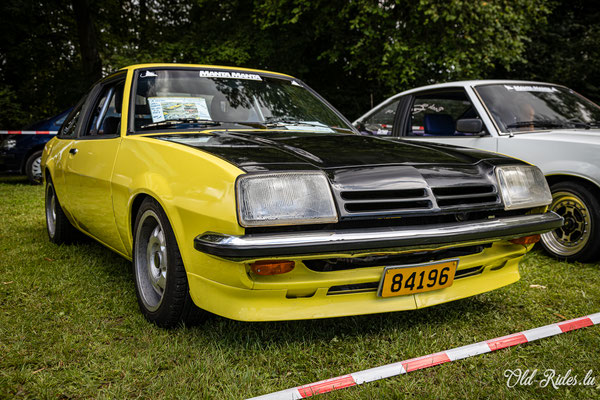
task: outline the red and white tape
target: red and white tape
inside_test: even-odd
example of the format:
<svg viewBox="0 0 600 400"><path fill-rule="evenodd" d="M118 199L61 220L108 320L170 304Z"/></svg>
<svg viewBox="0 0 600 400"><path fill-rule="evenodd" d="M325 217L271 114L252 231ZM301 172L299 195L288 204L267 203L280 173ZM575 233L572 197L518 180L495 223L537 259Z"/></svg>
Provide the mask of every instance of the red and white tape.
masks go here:
<svg viewBox="0 0 600 400"><path fill-rule="evenodd" d="M58 131L37 131L17 130L0 130L0 134L8 134L29 135L42 135L46 134L51 135L56 135Z"/></svg>
<svg viewBox="0 0 600 400"><path fill-rule="evenodd" d="M328 392L407 373L441 364L466 358L525 343L593 325L600 324L600 313L596 313L587 316L549 325L453 349L361 371L277 392L255 397L248 400L297 400Z"/></svg>

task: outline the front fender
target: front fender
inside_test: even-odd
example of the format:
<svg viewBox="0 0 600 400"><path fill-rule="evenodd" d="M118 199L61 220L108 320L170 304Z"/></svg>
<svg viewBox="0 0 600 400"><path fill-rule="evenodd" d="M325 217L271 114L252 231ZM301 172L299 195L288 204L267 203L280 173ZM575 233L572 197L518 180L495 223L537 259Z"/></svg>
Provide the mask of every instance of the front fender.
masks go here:
<svg viewBox="0 0 600 400"><path fill-rule="evenodd" d="M600 187L600 166L589 162L576 160L554 160L539 166L544 174L546 176L561 175L578 177L593 183L596 187Z"/></svg>
<svg viewBox="0 0 600 400"><path fill-rule="evenodd" d="M210 278L221 275L212 258L195 250L193 246L194 237L206 231L218 229L234 234L243 234L244 230L237 222L235 194L235 179L244 172L231 164L211 154L180 144L147 137L126 137L123 141L116 160L112 182L113 204L117 228L126 249L127 255L131 258L133 241L132 226L136 216L132 208L139 195L151 196L159 203L165 212L173 229L186 270Z"/></svg>

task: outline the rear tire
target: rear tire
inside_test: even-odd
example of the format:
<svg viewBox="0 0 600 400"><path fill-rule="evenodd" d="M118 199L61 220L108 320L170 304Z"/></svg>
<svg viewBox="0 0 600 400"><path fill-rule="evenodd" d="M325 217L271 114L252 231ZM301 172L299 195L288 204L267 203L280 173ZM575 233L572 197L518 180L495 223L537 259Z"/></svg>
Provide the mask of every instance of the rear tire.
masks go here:
<svg viewBox="0 0 600 400"><path fill-rule="evenodd" d="M182 323L189 325L194 325L206 319L207 313L195 306L190 296L186 272L172 228L166 215L159 204L151 198L147 198L142 203L137 214L133 234L133 268L137 299L141 312L147 320L163 328L172 328Z"/></svg>
<svg viewBox="0 0 600 400"><path fill-rule="evenodd" d="M25 166L25 172L27 176L30 183L36 185L41 184L42 180L41 158L42 154L42 150L39 150L30 155L27 160Z"/></svg>
<svg viewBox="0 0 600 400"><path fill-rule="evenodd" d="M541 235L541 243L545 250L553 256L561 260L585 262L591 262L600 258L600 212L600 203L590 188L579 183L564 181L551 185L553 200L549 210L555 212L564 218L565 222L563 226L552 231Z"/></svg>
<svg viewBox="0 0 600 400"><path fill-rule="evenodd" d="M55 191L52 180L48 175L45 192L45 205L46 223L47 231L50 241L57 244L70 243L74 241L78 237L79 233L70 223L63 211Z"/></svg>

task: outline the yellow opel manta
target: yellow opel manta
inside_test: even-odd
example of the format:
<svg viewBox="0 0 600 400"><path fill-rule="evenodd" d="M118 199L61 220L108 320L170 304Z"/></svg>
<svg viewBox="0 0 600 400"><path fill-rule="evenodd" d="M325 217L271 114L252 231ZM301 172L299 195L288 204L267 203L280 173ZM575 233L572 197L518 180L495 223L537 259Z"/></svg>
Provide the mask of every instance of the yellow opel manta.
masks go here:
<svg viewBox="0 0 600 400"><path fill-rule="evenodd" d="M126 67L95 84L70 113L59 132L45 147L42 163L45 186L45 208L48 236L53 243L71 242L80 231L132 261L139 307L148 320L164 328L197 322L212 313L236 320L256 321L322 318L415 309L443 303L495 289L519 280L518 262L542 233L559 227L563 219L545 208L553 200L540 169L515 159L477 150L360 135L344 117L301 80L282 74L248 69L198 65L148 64Z"/></svg>

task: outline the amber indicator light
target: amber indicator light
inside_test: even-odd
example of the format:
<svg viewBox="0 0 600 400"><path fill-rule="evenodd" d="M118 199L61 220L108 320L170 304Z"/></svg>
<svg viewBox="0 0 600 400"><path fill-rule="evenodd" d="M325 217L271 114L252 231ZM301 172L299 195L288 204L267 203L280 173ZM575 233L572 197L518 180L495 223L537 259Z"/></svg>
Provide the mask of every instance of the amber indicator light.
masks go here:
<svg viewBox="0 0 600 400"><path fill-rule="evenodd" d="M258 275L274 275L281 274L289 272L293 270L295 265L294 261L268 260L263 261L258 261L251 264L251 271Z"/></svg>
<svg viewBox="0 0 600 400"><path fill-rule="evenodd" d="M519 238L510 240L510 242L511 242L515 244L527 245L536 243L541 240L540 239L540 234L535 234L537 235L532 235Z"/></svg>

